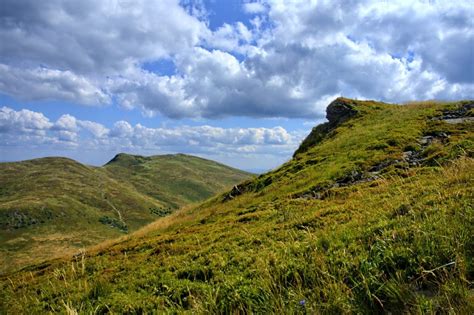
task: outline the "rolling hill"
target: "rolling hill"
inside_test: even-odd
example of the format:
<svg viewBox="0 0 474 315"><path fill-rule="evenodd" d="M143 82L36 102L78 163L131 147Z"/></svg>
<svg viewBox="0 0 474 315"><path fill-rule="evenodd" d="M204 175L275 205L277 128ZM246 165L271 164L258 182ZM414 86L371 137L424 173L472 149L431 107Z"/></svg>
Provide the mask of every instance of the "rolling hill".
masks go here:
<svg viewBox="0 0 474 315"><path fill-rule="evenodd" d="M146 157L119 154L103 167L87 166L66 158L44 158L26 161L0 164L0 271L9 270L66 253L76 252L80 249L137 229L162 216L167 215L184 205L203 200L249 177L248 173L237 170L212 161L182 154Z"/></svg>
<svg viewBox="0 0 474 315"><path fill-rule="evenodd" d="M78 255L30 267L2 278L1 285L0 308L11 313L35 312L122 313L182 312L209 313L285 313L313 314L444 313L472 314L474 310L474 208L474 154L473 101L446 103L424 102L400 106L371 101L361 101L339 98L329 105L327 111L328 122L313 129L290 161L273 171L245 181L224 193L193 207L185 208L111 244L105 244Z"/></svg>

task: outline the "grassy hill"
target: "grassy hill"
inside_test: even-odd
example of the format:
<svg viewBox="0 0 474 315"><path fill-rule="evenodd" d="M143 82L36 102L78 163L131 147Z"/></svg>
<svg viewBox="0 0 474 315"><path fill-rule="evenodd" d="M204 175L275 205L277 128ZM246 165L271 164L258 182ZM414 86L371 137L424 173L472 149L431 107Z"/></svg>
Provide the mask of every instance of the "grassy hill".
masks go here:
<svg viewBox="0 0 474 315"><path fill-rule="evenodd" d="M235 169L216 162L182 154L145 157L125 154L119 154L102 168L108 176L122 182L127 182L135 187L138 191L163 202L171 208L176 209L186 204L202 201L243 180L250 177L250 174Z"/></svg>
<svg viewBox="0 0 474 315"><path fill-rule="evenodd" d="M328 106L328 123L314 128L290 161L273 171L242 183L232 189L199 205L183 209L113 243L94 248L79 256L48 262L4 277L1 283L0 308L11 313L36 312L124 313L167 312L340 314L345 313L449 313L470 314L474 313L474 208L474 161L473 102L441 103L423 103L400 106L370 101L357 101L339 98Z"/></svg>
<svg viewBox="0 0 474 315"><path fill-rule="evenodd" d="M162 216L167 215L183 205L202 200L235 184L245 178L249 178L249 174L208 160L184 155L172 155L145 157L120 154L103 167L90 167L66 158L45 158L13 163L0 163L0 271L9 270L66 253L76 252L81 248L92 245L137 229Z"/></svg>

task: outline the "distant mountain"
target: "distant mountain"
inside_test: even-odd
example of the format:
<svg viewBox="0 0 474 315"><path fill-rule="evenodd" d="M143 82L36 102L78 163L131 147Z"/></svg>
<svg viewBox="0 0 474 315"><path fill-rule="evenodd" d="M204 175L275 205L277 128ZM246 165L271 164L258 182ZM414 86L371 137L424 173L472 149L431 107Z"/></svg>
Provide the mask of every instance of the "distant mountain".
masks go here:
<svg viewBox="0 0 474 315"><path fill-rule="evenodd" d="M360 101L338 98L327 107L327 123L314 127L291 160L275 170L247 180L198 205L183 208L120 240L93 248L79 255L30 267L0 279L0 309L7 313L107 313L322 314L474 314L473 286L474 280L474 101L446 103L424 102L401 106L372 101ZM137 168L133 186L140 187L148 181ZM125 157L123 164L132 169L136 158Z"/></svg>
<svg viewBox="0 0 474 315"><path fill-rule="evenodd" d="M66 158L54 157L9 163L0 163L0 271L22 266L73 251L135 230L161 217L169 214L181 206L203 200L250 177L249 173L237 170L212 161L182 154L146 157L119 154L103 167L90 167Z"/></svg>

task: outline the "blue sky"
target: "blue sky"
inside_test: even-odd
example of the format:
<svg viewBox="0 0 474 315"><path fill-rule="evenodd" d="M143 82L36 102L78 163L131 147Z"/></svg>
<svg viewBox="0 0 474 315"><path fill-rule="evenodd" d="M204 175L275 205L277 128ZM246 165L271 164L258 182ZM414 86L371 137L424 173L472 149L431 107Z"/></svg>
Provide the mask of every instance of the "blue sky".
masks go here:
<svg viewBox="0 0 474 315"><path fill-rule="evenodd" d="M101 165L120 152L149 155L181 152L213 159L242 169L255 170L270 169L289 159L300 142L313 126L324 121L326 106L337 96L401 103L413 100L437 99L445 100L474 98L474 10L470 1L322 1L238 0L228 1L206 0L119 1L3 0L0 14L0 158L3 162L53 155L67 156L85 163Z"/></svg>

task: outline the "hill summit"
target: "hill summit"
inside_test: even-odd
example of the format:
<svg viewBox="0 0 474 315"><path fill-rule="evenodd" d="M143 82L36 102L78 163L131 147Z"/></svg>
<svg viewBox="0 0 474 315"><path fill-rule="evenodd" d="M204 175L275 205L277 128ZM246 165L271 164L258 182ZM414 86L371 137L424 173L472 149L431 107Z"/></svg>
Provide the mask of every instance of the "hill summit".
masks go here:
<svg viewBox="0 0 474 315"><path fill-rule="evenodd" d="M473 100L447 103L423 102L406 105L394 105L371 101L359 101L340 98L329 105L327 112L328 122L313 129L290 161L275 170L240 183L229 190L198 205L180 210L115 243L104 245L77 256L31 267L2 280L0 307L12 313L31 312L50 312L185 313L284 313L309 314L449 313L472 314L474 310L473 292L474 270L474 222L473 195L474 163Z"/></svg>

